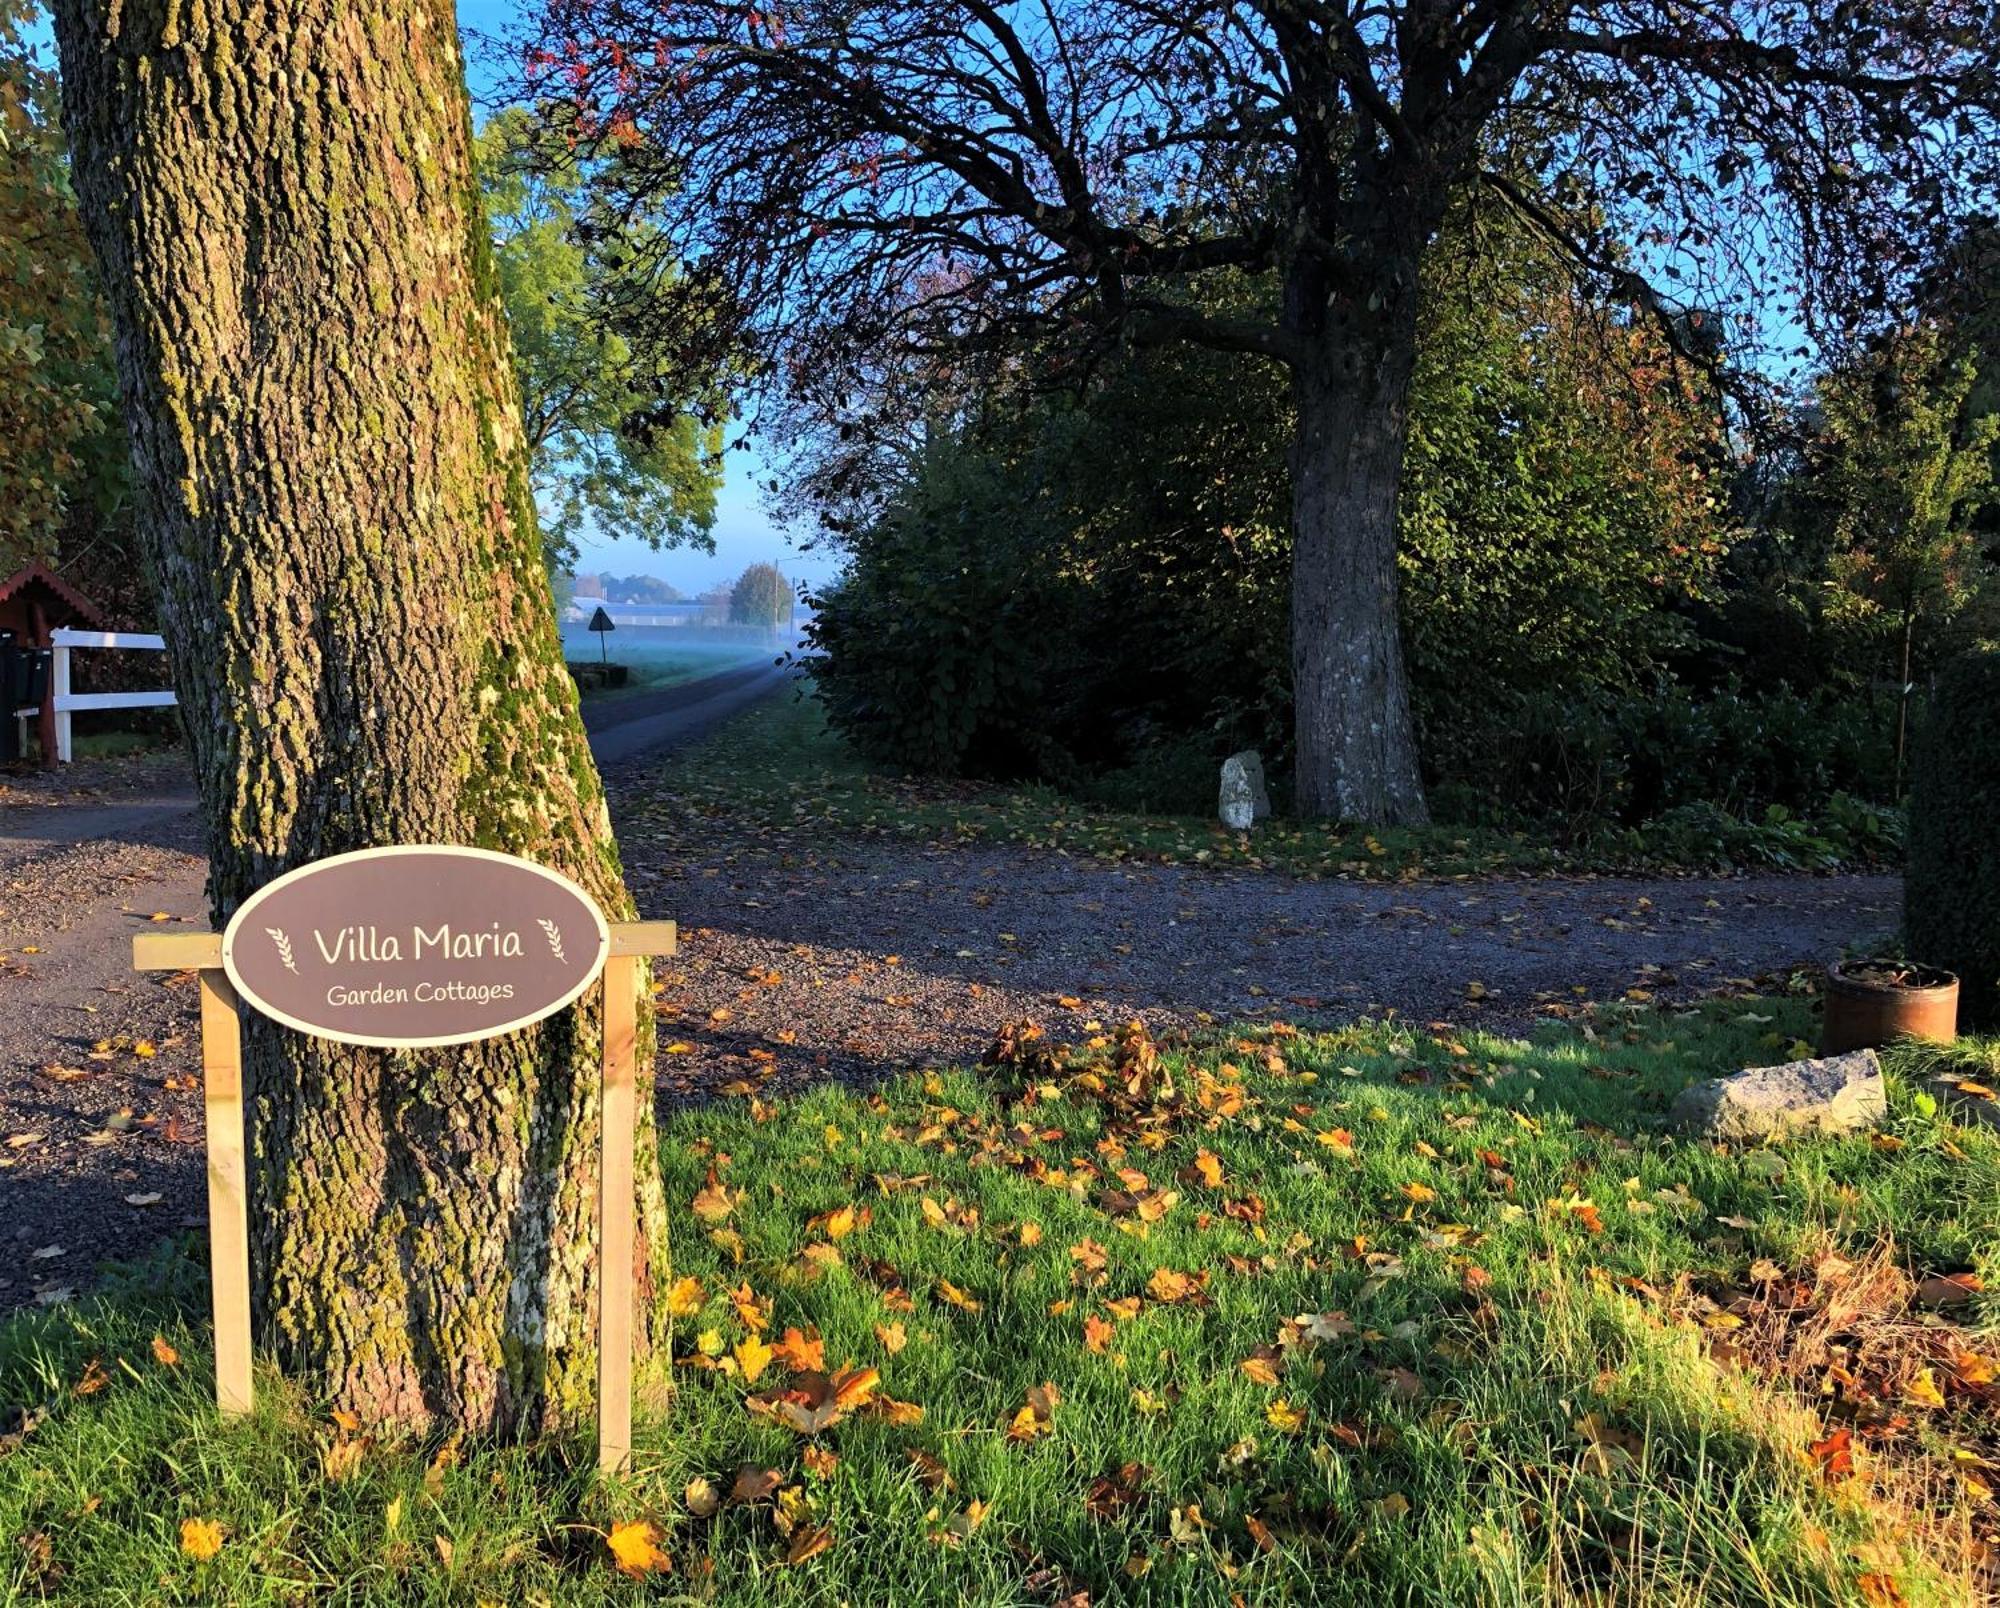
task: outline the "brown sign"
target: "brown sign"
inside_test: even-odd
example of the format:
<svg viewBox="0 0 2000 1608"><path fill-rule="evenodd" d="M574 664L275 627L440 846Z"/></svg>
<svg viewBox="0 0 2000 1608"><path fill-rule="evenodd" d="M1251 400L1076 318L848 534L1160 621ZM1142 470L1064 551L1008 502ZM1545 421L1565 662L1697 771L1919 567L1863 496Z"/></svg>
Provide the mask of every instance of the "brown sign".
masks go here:
<svg viewBox="0 0 2000 1608"><path fill-rule="evenodd" d="M346 854L308 864L265 885L238 909L222 936L222 965L238 991L255 1009L302 1032L357 1044L399 1048L452 1044L497 1036L547 1017L572 1002L602 970L610 946L607 924L592 898L569 879L525 859L473 848L401 845Z"/></svg>

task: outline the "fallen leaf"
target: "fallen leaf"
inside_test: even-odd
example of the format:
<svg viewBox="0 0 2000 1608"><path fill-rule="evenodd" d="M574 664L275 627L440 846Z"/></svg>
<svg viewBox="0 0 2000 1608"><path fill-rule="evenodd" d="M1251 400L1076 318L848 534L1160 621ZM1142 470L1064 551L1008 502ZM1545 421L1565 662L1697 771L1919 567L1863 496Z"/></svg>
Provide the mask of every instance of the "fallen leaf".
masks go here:
<svg viewBox="0 0 2000 1608"><path fill-rule="evenodd" d="M188 1557L198 1562L210 1560L218 1554L223 1544L223 1533L219 1521L197 1518L190 1518L182 1521L180 1528L180 1550Z"/></svg>
<svg viewBox="0 0 2000 1608"><path fill-rule="evenodd" d="M160 1335L156 1334L152 1339L151 1346L154 1357L161 1366L176 1367L181 1359L177 1350Z"/></svg>
<svg viewBox="0 0 2000 1608"><path fill-rule="evenodd" d="M633 1578L641 1578L650 1573L671 1569L671 1559L658 1548L659 1533L655 1526L645 1521L614 1522L605 1539L619 1572Z"/></svg>
<svg viewBox="0 0 2000 1608"><path fill-rule="evenodd" d="M1945 1405L1945 1399L1931 1368L1926 1367L1919 1370L1903 1388L1903 1399L1930 1409L1942 1409Z"/></svg>
<svg viewBox="0 0 2000 1608"><path fill-rule="evenodd" d="M793 1327L787 1329L785 1336L771 1350L771 1354L788 1369L797 1372L809 1371L824 1372L826 1367L823 1342L816 1328L808 1335Z"/></svg>
<svg viewBox="0 0 2000 1608"><path fill-rule="evenodd" d="M1969 1273L1934 1275L1921 1280L1917 1290L1917 1299L1925 1305L1935 1307L1955 1306L1969 1303L1983 1288L1983 1283L1976 1275Z"/></svg>
<svg viewBox="0 0 2000 1608"><path fill-rule="evenodd" d="M806 1526L794 1530L788 1547L786 1560L788 1565L799 1565L827 1551L833 1543L834 1538L831 1529L825 1526Z"/></svg>
<svg viewBox="0 0 2000 1608"><path fill-rule="evenodd" d="M983 1303L948 1280L939 1279L937 1283L938 1292L948 1303L970 1313L977 1313L983 1310Z"/></svg>
<svg viewBox="0 0 2000 1608"><path fill-rule="evenodd" d="M753 1383L761 1376L776 1353L772 1347L764 1343L759 1336L753 1334L738 1342L734 1349L733 1354L746 1384Z"/></svg>
<svg viewBox="0 0 2000 1608"><path fill-rule="evenodd" d="M1267 1406L1265 1416L1271 1426L1287 1434L1296 1434L1303 1430L1306 1421L1304 1413L1294 1406L1286 1399L1281 1397L1274 1400Z"/></svg>

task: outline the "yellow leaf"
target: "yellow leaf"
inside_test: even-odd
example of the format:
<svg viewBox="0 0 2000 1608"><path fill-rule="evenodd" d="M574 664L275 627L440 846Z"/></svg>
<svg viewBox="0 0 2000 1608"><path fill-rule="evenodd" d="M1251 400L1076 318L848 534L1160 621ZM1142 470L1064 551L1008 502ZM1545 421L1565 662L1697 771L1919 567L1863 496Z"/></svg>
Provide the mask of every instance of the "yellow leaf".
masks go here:
<svg viewBox="0 0 2000 1608"><path fill-rule="evenodd" d="M1945 1399L1937 1383L1932 1369L1927 1367L1920 1370L1904 1387L1903 1393L1906 1400L1929 1408L1940 1409L1945 1406Z"/></svg>
<svg viewBox="0 0 2000 1608"><path fill-rule="evenodd" d="M908 1342L905 1327L900 1320L887 1324L877 1324L874 1328L875 1335L886 1351L892 1355L900 1353Z"/></svg>
<svg viewBox="0 0 2000 1608"><path fill-rule="evenodd" d="M613 1556L617 1570L630 1577L640 1578L651 1572L668 1570L671 1566L670 1557L658 1548L659 1533L652 1523L641 1521L626 1521L613 1524L606 1538L607 1546Z"/></svg>
<svg viewBox="0 0 2000 1608"><path fill-rule="evenodd" d="M1240 1371L1255 1383L1268 1386L1275 1386L1279 1380L1276 1365L1269 1359L1262 1357L1249 1357L1239 1364Z"/></svg>
<svg viewBox="0 0 2000 1608"><path fill-rule="evenodd" d="M1224 1170L1218 1157L1206 1148L1197 1151L1194 1166L1195 1170L1201 1181L1210 1188L1220 1188L1224 1180Z"/></svg>
<svg viewBox="0 0 2000 1608"><path fill-rule="evenodd" d="M690 1317L698 1313L702 1307L704 1296L702 1287L698 1279L688 1276L678 1280L670 1288L667 1299L668 1313L675 1317Z"/></svg>
<svg viewBox="0 0 2000 1608"><path fill-rule="evenodd" d="M971 1313L983 1311L983 1303L947 1280L939 1279L937 1288L941 1296L951 1304Z"/></svg>
<svg viewBox="0 0 2000 1608"><path fill-rule="evenodd" d="M734 1349L734 1355L745 1383L754 1383L766 1369L775 1354L774 1349L754 1334L737 1343Z"/></svg>
<svg viewBox="0 0 2000 1608"><path fill-rule="evenodd" d="M186 1556L197 1561L204 1561L214 1558L219 1552L223 1543L223 1533L219 1522L200 1518L182 1520L180 1531L180 1549Z"/></svg>
<svg viewBox="0 0 2000 1608"><path fill-rule="evenodd" d="M1266 1410L1267 1421L1275 1428L1285 1433L1296 1434L1305 1427L1305 1415L1285 1398L1278 1398L1269 1404Z"/></svg>
<svg viewBox="0 0 2000 1608"><path fill-rule="evenodd" d="M829 1239L837 1241L853 1232L857 1222L857 1211L853 1204L841 1207L828 1215L825 1221L824 1228Z"/></svg>
<svg viewBox="0 0 2000 1608"><path fill-rule="evenodd" d="M1433 1201L1437 1198L1435 1190L1419 1182L1412 1181L1402 1186L1401 1193L1411 1201L1421 1203Z"/></svg>

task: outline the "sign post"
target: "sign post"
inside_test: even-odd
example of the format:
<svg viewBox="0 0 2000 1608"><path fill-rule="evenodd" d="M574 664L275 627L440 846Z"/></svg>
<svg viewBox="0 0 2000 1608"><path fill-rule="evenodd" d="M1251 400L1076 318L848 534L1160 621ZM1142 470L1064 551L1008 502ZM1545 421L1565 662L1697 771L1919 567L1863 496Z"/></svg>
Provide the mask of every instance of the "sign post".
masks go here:
<svg viewBox="0 0 2000 1608"><path fill-rule="evenodd" d="M253 1400L240 1002L298 1031L350 1043L403 1049L468 1042L518 1030L565 1008L601 977L603 1030L599 1228L599 1468L620 1472L630 1461L634 1261L637 997L646 957L675 953L674 922L607 923L584 889L531 861L483 850L443 846L398 846L330 857L281 876L245 900L223 933L138 933L133 944L135 970L193 970L199 975L218 1407L225 1415L248 1413Z"/></svg>
<svg viewBox="0 0 2000 1608"><path fill-rule="evenodd" d="M607 634L617 628L603 605L599 605L595 610L586 628L599 635L601 663L608 663Z"/></svg>

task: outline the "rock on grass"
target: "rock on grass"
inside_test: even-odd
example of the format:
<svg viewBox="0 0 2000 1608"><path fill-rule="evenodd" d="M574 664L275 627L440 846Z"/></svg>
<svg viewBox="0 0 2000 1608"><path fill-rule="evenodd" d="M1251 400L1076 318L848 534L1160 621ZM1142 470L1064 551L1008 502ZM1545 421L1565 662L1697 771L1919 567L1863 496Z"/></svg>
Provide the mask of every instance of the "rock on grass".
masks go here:
<svg viewBox="0 0 2000 1608"><path fill-rule="evenodd" d="M1887 1117L1887 1101L1880 1062L1871 1048L1841 1055L1745 1070L1692 1085L1678 1096L1669 1114L1670 1123L1717 1140L1755 1142L1800 1133L1839 1134L1875 1128Z"/></svg>

